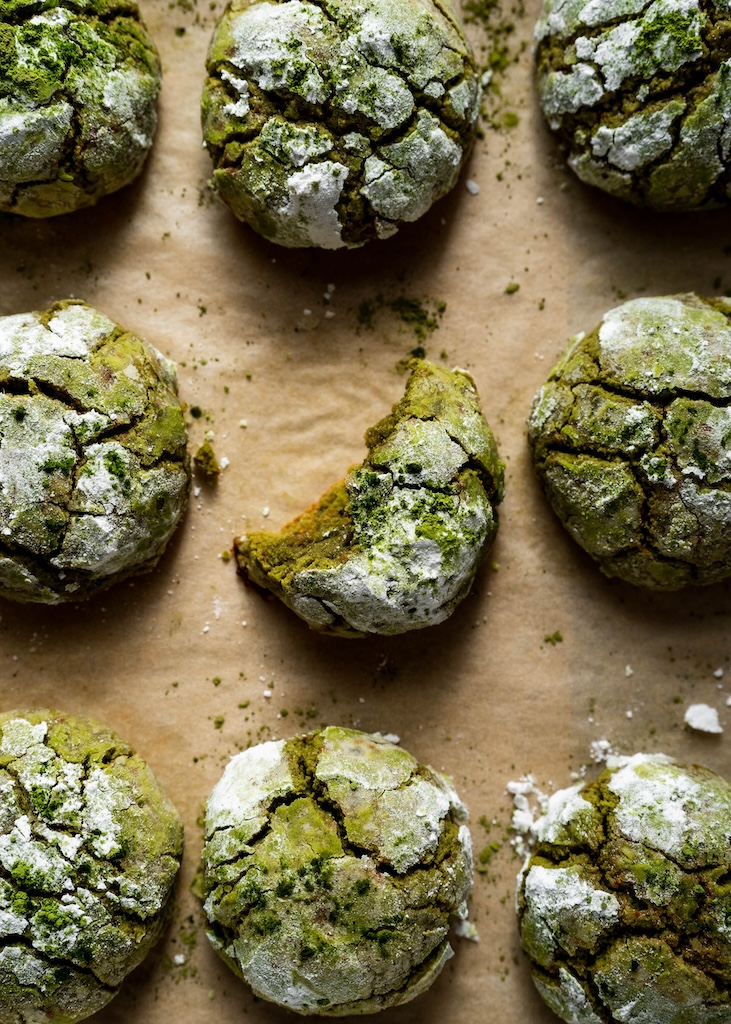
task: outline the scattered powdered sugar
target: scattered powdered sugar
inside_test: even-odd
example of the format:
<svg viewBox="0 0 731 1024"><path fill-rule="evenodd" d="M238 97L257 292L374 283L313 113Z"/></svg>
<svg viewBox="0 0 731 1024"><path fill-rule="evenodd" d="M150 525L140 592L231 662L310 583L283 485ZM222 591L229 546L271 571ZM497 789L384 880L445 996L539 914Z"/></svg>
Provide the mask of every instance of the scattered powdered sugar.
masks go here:
<svg viewBox="0 0 731 1024"><path fill-rule="evenodd" d="M479 942L479 934L475 925L465 917L458 920L454 927L454 931L457 936L464 939L475 942Z"/></svg>
<svg viewBox="0 0 731 1024"><path fill-rule="evenodd" d="M545 812L548 803L549 797L538 788L532 775L526 775L515 781L508 782L506 788L513 798L514 809L511 820L511 826L513 833L511 844L520 857L525 857L529 853L536 838L536 823Z"/></svg>
<svg viewBox="0 0 731 1024"><path fill-rule="evenodd" d="M539 788L532 774L528 774L506 784L507 792L512 795L514 808L511 819L511 829L513 833L511 844L519 857L526 857L530 852L538 836L551 840L551 833L591 806L580 797L581 784L548 795ZM616 757L608 739L602 738L590 742L591 761L596 764L613 761ZM583 778L587 772L587 765L582 765L579 771L571 774L576 779Z"/></svg>
<svg viewBox="0 0 731 1024"><path fill-rule="evenodd" d="M567 826L578 821L583 816L591 816L593 809L591 804L581 796L584 783L579 783L571 787L554 792L547 800L544 814L534 824L532 832L541 840L553 843L559 843L564 841L562 837Z"/></svg>
<svg viewBox="0 0 731 1024"><path fill-rule="evenodd" d="M592 761L598 764L606 761L608 757L614 753L610 741L605 738L601 738L590 742L590 753Z"/></svg>

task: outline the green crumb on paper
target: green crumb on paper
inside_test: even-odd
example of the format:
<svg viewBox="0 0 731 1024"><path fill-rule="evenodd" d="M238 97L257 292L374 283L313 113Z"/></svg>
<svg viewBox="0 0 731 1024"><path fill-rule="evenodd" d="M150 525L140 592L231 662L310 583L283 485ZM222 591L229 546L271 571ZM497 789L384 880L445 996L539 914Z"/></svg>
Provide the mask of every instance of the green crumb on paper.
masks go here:
<svg viewBox="0 0 731 1024"><path fill-rule="evenodd" d="M358 325L370 331L374 329L374 318L377 306L383 304L381 299L375 301L369 300L363 300L359 305L356 313Z"/></svg>
<svg viewBox="0 0 731 1024"><path fill-rule="evenodd" d="M447 303L439 299L432 303L427 303L416 297L404 295L388 300L379 294L372 299L363 300L356 309L356 320L358 329L374 330L380 313L385 309L395 314L399 321L411 331L419 342L424 342L440 325L440 321L446 311Z"/></svg>
<svg viewBox="0 0 731 1024"><path fill-rule="evenodd" d="M478 872L484 872L490 864L495 854L501 850L503 845L500 841L494 840L481 850L478 856Z"/></svg>
<svg viewBox="0 0 731 1024"><path fill-rule="evenodd" d="M446 309L446 302L437 302L433 312L428 311L418 299L413 298L399 297L390 303L391 310L396 313L403 322L412 329L419 340L423 341L435 330L439 327L439 320L443 315Z"/></svg>
<svg viewBox="0 0 731 1024"><path fill-rule="evenodd" d="M221 467L210 441L206 440L199 447L196 451L193 457L193 461L195 468L201 472L204 476L212 480L218 477L221 471Z"/></svg>

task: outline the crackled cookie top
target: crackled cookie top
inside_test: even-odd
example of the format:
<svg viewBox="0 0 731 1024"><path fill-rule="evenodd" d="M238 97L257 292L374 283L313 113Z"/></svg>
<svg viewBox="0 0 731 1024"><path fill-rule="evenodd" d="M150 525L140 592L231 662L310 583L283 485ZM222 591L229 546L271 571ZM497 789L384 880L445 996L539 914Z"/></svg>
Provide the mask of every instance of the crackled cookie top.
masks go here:
<svg viewBox="0 0 731 1024"><path fill-rule="evenodd" d="M474 61L451 4L422 0L232 0L211 40L202 105L203 137L214 164L213 186L235 214L264 236L285 246L338 248L393 234L401 223L415 220L453 186L470 146L479 109L480 89Z"/></svg>
<svg viewBox="0 0 731 1024"><path fill-rule="evenodd" d="M206 810L204 864L205 907L212 945L258 995L303 1014L341 1015L367 1013L408 1001L428 987L452 953L447 937L451 917L466 917L466 901L471 888L471 849L466 810L446 778L379 736L333 727L286 741L273 741L252 747L232 759L210 797Z"/></svg>
<svg viewBox="0 0 731 1024"><path fill-rule="evenodd" d="M177 814L144 761L129 746L100 724L50 710L0 714L0 1021L33 1022L52 1020L58 1024L73 1024L104 1006L116 993L126 974L139 963L160 936L166 917L165 911L182 855L182 828Z"/></svg>
<svg viewBox="0 0 731 1024"><path fill-rule="evenodd" d="M0 14L0 209L36 218L66 213L91 204L137 177L152 142L156 121L155 104L160 85L160 66L157 52L142 23L136 3L119 0L4 0Z"/></svg>
<svg viewBox="0 0 731 1024"><path fill-rule="evenodd" d="M575 539L598 561L604 572L646 587L674 589L688 584L713 582L731 576L731 303L692 295L635 299L609 311L591 334L578 336L536 397L528 425L536 470L555 511Z"/></svg>
<svg viewBox="0 0 731 1024"><path fill-rule="evenodd" d="M276 534L261 531L236 540L239 570L254 583L271 590L316 630L347 636L359 636L371 633L394 634L444 621L468 591L479 565L498 531L496 507L503 495L503 470L492 434L482 414L474 384L466 373L415 360L404 397L391 414L366 433L369 457L322 497L319 503Z"/></svg>
<svg viewBox="0 0 731 1024"><path fill-rule="evenodd" d="M522 946L532 961L536 986L551 1009L570 1024L728 1024L731 1017L731 785L704 767L679 764L660 754L618 759L597 781L560 792L551 797L545 816L537 823L537 843L520 876L517 904Z"/></svg>
<svg viewBox="0 0 731 1024"><path fill-rule="evenodd" d="M729 154L731 139L727 126L731 112L731 8L726 0L707 4L692 0L545 0L536 29L536 56L539 99L547 120L569 147L569 164L582 180L629 201L660 209L694 209L728 202L730 185Z"/></svg>
<svg viewBox="0 0 731 1024"><path fill-rule="evenodd" d="M175 366L153 348L83 302L65 300L46 311L0 317L0 594L17 600L55 602L82 598L132 573L151 568L157 562L185 507L188 487L187 438L182 409L177 397Z"/></svg>

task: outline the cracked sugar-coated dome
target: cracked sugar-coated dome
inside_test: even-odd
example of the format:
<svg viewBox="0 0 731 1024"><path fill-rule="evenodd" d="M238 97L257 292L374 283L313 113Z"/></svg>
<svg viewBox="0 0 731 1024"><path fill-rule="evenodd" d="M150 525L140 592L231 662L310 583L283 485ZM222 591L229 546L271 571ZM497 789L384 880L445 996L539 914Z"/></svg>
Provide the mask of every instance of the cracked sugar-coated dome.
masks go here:
<svg viewBox="0 0 731 1024"><path fill-rule="evenodd" d="M156 564L186 507L189 479L186 426L178 397L175 365L150 345L83 302L69 299L55 304L46 311L0 317L0 596L22 601L53 603L83 599L130 575L150 570Z"/></svg>
<svg viewBox="0 0 731 1024"><path fill-rule="evenodd" d="M428 0L292 0L233 0L224 12L210 44L202 106L203 136L214 165L213 187L236 215L265 237L286 246L334 248L357 245L393 234L401 224L415 220L454 185L473 140L481 93L475 62L451 3Z"/></svg>
<svg viewBox="0 0 731 1024"><path fill-rule="evenodd" d="M308 735L256 745L233 757L209 799L205 817L204 886L210 941L225 961L260 996L303 1014L341 1015L370 1013L411 1000L429 986L452 954L447 935L452 918L464 919L472 881L471 845L464 807L447 778L380 736L332 726Z"/></svg>
<svg viewBox="0 0 731 1024"><path fill-rule="evenodd" d="M315 630L350 637L378 634L391 635L443 622L467 594L478 569L494 541L498 529L497 507L503 496L503 469L495 439L482 413L474 381L465 371L448 369L424 360L413 360L404 395L393 411L365 434L369 452L363 463L325 493L318 503L276 533L257 531L234 541L240 573L253 583L271 591Z"/></svg>
<svg viewBox="0 0 731 1024"><path fill-rule="evenodd" d="M113 999L126 975L140 962L162 934L182 853L183 837L179 816L145 762L128 744L98 722L54 711L40 710L0 714L0 921L3 929L0 950L0 1020L9 1023L49 1021L72 1024L89 1016Z"/></svg>
<svg viewBox="0 0 731 1024"><path fill-rule="evenodd" d="M725 299L706 299L692 294L634 299L608 311L593 332L578 335L536 397L527 426L535 469L554 511L578 543L598 562L604 572L639 586L674 590L689 584L709 584L731 577L731 303Z"/></svg>
<svg viewBox="0 0 731 1024"><path fill-rule="evenodd" d="M568 1024L726 1024L731 1020L731 787L723 778L697 765L680 764L661 754L619 758L597 779L552 794L544 816L536 823L536 844L519 877L517 909L522 944L532 963L535 984L549 1007Z"/></svg>
<svg viewBox="0 0 731 1024"><path fill-rule="evenodd" d="M731 6L727 0L707 3L694 0L545 0L535 33L538 95L545 117L567 147L569 164L581 180L632 203L661 210L691 210L728 203L731 192L731 137L727 127L731 114Z"/></svg>

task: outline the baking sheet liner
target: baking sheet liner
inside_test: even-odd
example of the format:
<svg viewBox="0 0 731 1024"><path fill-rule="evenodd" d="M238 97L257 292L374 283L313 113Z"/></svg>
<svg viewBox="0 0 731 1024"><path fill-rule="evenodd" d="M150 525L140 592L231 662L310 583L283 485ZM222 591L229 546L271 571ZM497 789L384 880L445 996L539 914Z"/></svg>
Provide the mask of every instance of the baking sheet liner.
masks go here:
<svg viewBox="0 0 731 1024"><path fill-rule="evenodd" d="M659 750L729 774L728 738L689 733L682 720L688 702L718 706L722 723L730 729L731 594L726 584L679 594L646 594L604 578L553 518L531 473L523 426L532 398L572 333L593 328L604 311L626 297L687 291L718 295L731 287L731 210L681 215L644 214L587 189L573 178L534 105L529 41L537 2L514 14L508 50L516 58L487 102L494 121L516 112L517 126L498 130L488 121L456 189L419 222L386 241L349 252L286 251L267 243L239 223L207 192L208 157L201 148L198 107L207 42L222 5L148 0L140 5L163 58L164 78L156 143L141 180L89 210L45 222L0 218L0 315L44 308L56 300L76 295L142 335L179 363L181 397L202 415L189 417L192 449L211 431L215 453L229 462L215 485L198 479L184 523L154 573L118 586L90 604L53 608L0 604L0 683L3 708L49 705L99 718L132 742L152 766L184 817L187 846L174 915L164 940L93 1023L274 1024L294 1017L253 997L209 949L192 883L200 855L200 808L230 756L249 743L335 724L398 734L406 750L450 775L469 808L478 869L470 912L481 941L455 940L456 953L427 996L381 1014L382 1024L469 1024L486 1019L546 1024L556 1020L538 998L518 946L512 905L519 860L508 839L512 802L505 785L529 772L545 793L591 762L590 744L605 738L616 751ZM350 641L317 636L284 608L245 586L221 555L246 528L279 527L306 507L364 456L363 433L402 396L404 360L420 345L429 357L472 372L508 468L498 541L471 594L447 623L408 635ZM416 300L439 325L420 334L392 305L401 298ZM467 28L482 61L487 59L489 42L478 23Z"/></svg>

